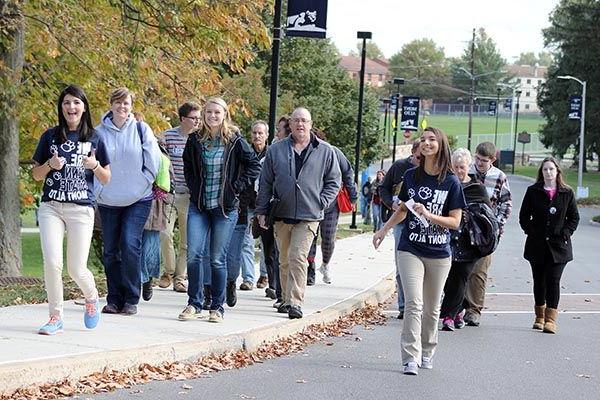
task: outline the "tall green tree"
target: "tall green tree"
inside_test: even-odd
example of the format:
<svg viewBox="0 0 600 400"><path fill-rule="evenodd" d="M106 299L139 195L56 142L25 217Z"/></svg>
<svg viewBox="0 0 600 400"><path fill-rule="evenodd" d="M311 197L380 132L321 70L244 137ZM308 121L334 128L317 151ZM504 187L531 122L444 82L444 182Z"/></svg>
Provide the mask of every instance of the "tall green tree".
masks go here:
<svg viewBox="0 0 600 400"><path fill-rule="evenodd" d="M530 65L532 66L537 64L540 66L546 66L546 67L550 65L552 61L552 56L550 52L541 51L543 52L538 52L537 57L534 52L522 52L513 64L518 65Z"/></svg>
<svg viewBox="0 0 600 400"><path fill-rule="evenodd" d="M389 68L394 77L400 77L405 79L405 84L400 90L406 94L419 96L423 98L439 100L454 96L447 89L450 82L450 69L444 53L444 49L436 44L432 39L422 38L410 42L404 45L401 50L390 58L390 64ZM395 92L395 87L391 89Z"/></svg>
<svg viewBox="0 0 600 400"><path fill-rule="evenodd" d="M19 147L18 124L19 126L18 104L23 58L23 9L24 1L14 0L0 0L0 134L0 158L4 166L0 171L0 276L20 276L21 259L19 186L17 167L18 163Z"/></svg>
<svg viewBox="0 0 600 400"><path fill-rule="evenodd" d="M376 43L372 41L367 41L366 44L366 57L370 59L375 59L384 58L384 54ZM356 54L360 56L362 53L362 40L360 40L359 42L358 40L356 47L357 50Z"/></svg>
<svg viewBox="0 0 600 400"><path fill-rule="evenodd" d="M496 93L496 84L506 78L506 73L505 69L506 63L497 49L495 41L488 35L484 28L479 28L476 32L474 44L474 49L473 56L474 62L473 75L477 77L475 81L475 94L484 95L492 95ZM471 43L469 42L466 46L460 59L456 60L452 66L452 74L453 86L468 91L471 85L471 80L468 74L463 70L470 71L472 55L471 52Z"/></svg>
<svg viewBox="0 0 600 400"><path fill-rule="evenodd" d="M568 121L569 95L581 94L581 85L572 81L557 80L559 75L570 75L587 82L586 111L584 143L586 152L600 153L600 114L594 110L600 109L600 71L595 66L600 56L600 23L600 2L593 0L562 0L550 16L550 26L543 30L545 44L554 50L554 61L549 68L547 80L538 96L538 103L547 121L541 131L541 140L547 147L551 147L556 154L562 157L570 146L574 146L575 153L578 154L579 121Z"/></svg>

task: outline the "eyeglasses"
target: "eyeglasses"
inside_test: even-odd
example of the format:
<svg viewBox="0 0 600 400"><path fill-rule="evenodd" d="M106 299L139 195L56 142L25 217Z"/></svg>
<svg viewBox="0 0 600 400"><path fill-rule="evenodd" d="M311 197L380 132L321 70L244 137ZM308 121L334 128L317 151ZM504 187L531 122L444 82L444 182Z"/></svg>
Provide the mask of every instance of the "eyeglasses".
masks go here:
<svg viewBox="0 0 600 400"><path fill-rule="evenodd" d="M265 132L261 131L252 131L253 134L257 135L266 134Z"/></svg>
<svg viewBox="0 0 600 400"><path fill-rule="evenodd" d="M492 161L491 159L483 158L478 155L475 155L475 160L480 163L484 164L491 163Z"/></svg>
<svg viewBox="0 0 600 400"><path fill-rule="evenodd" d="M186 118L194 121L200 121L202 118L200 116L196 117L192 117L186 116L182 118Z"/></svg>
<svg viewBox="0 0 600 400"><path fill-rule="evenodd" d="M300 124L300 123L304 125L311 123L312 121L307 119L301 118L294 118L289 120L295 124Z"/></svg>

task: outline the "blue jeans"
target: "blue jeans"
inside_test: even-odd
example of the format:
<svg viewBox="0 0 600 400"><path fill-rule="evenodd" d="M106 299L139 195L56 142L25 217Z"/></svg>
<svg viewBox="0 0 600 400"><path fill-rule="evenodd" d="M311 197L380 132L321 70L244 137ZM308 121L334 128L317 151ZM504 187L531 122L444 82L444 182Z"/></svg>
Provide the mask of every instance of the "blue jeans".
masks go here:
<svg viewBox="0 0 600 400"><path fill-rule="evenodd" d="M137 305L140 297L141 279L141 265L143 229L151 209L151 201L140 201L126 207L110 207L98 206L102 222L103 250L103 262L107 279L107 303L116 305L120 309L126 304Z"/></svg>
<svg viewBox="0 0 600 400"><path fill-rule="evenodd" d="M144 283L148 282L152 278L158 278L160 273L160 232L153 230L143 230L142 246L141 269L141 282Z"/></svg>
<svg viewBox="0 0 600 400"><path fill-rule="evenodd" d="M375 232L381 229L382 225L381 212L381 204L374 204L373 202L372 207L373 220L374 232Z"/></svg>
<svg viewBox="0 0 600 400"><path fill-rule="evenodd" d="M188 272L188 305L193 305L198 311L202 310L203 296L204 271L202 259L207 250L210 261L211 283L210 281L212 303L210 309L224 312L223 304L225 296L225 289L227 274L226 265L227 251L237 219L238 214L237 210L231 211L225 217L220 208L200 211L194 203L189 204L187 226L188 250L187 268ZM210 249L205 249L205 245L208 238L210 238Z"/></svg>
<svg viewBox="0 0 600 400"><path fill-rule="evenodd" d="M394 226L393 231L394 238L395 242L395 250L394 255L395 253L396 275L396 280L398 292L398 310L400 311L404 310L405 302L402 283L399 272L400 268L398 256L398 247L401 235L404 227L403 222Z"/></svg>
<svg viewBox="0 0 600 400"><path fill-rule="evenodd" d="M211 279L210 256L210 234L206 239L205 245L203 250L201 259L203 272L203 283L206 287L211 285Z"/></svg>
<svg viewBox="0 0 600 400"><path fill-rule="evenodd" d="M235 226L229 247L227 257L227 282L235 282L240 274L241 269L243 281L254 283L254 240L252 236L250 224L239 224Z"/></svg>

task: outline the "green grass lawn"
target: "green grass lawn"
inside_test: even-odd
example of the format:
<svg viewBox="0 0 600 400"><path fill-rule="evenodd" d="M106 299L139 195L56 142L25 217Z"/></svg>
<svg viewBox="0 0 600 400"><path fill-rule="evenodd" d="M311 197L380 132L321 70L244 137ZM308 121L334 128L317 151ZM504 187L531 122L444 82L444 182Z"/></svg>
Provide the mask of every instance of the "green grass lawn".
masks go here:
<svg viewBox="0 0 600 400"><path fill-rule="evenodd" d="M600 199L600 172L592 171L583 174L583 186L589 187L589 192L590 198L596 198ZM515 174L536 178L537 176L537 171L539 167L535 166L517 166L515 169ZM577 172L578 171L564 168L563 171L563 175L565 178L568 185L572 187L574 191L576 191L577 185Z"/></svg>
<svg viewBox="0 0 600 400"><path fill-rule="evenodd" d="M468 116L438 115L430 115L426 117L428 126L434 126L443 130L447 135L458 136L467 135L468 131ZM495 134L495 117L489 116L474 116L472 120L472 135L487 134ZM540 127L545 121L540 115L520 115L517 128L518 132L526 131L530 133L538 132ZM508 134L511 130L511 121L510 117L499 117L498 122L498 134ZM380 123L381 129L383 128L384 118L382 115ZM424 116L420 116L420 125Z"/></svg>

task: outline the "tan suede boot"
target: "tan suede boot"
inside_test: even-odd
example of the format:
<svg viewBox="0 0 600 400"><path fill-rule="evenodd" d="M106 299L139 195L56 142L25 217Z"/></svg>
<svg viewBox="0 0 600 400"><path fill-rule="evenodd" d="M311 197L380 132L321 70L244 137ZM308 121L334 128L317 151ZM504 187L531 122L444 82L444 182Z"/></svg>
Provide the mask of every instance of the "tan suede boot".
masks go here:
<svg viewBox="0 0 600 400"><path fill-rule="evenodd" d="M545 320L543 330L543 332L548 333L552 333L552 334L556 333L557 328L556 321L558 314L558 310L553 308L546 308L545 311Z"/></svg>
<svg viewBox="0 0 600 400"><path fill-rule="evenodd" d="M536 306L534 307L535 311L535 321L533 325L532 329L539 330L543 330L544 326L545 318L545 305L543 306Z"/></svg>

